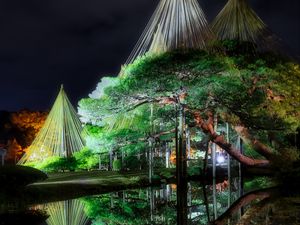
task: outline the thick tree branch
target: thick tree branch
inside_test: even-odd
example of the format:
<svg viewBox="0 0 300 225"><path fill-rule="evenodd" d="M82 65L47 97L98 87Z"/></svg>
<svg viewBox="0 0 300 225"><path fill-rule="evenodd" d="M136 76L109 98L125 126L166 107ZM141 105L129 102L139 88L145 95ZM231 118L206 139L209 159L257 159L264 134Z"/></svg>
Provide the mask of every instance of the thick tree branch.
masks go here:
<svg viewBox="0 0 300 225"><path fill-rule="evenodd" d="M202 129L203 132L209 134L211 138L212 143L213 142L223 149L230 155L241 163L248 166L251 166L266 167L270 165L270 162L267 160L254 159L246 156L242 154L231 144L227 142L226 141L222 135L219 135L214 131L213 126L213 115L210 111L208 114L208 119L209 120L205 121L204 120L200 114L200 112L194 112L193 114L195 120L198 125L198 127Z"/></svg>
<svg viewBox="0 0 300 225"><path fill-rule="evenodd" d="M234 127L235 130L245 143L249 144L254 150L263 156L267 159L270 159L272 156L272 152L270 148L262 143L250 134L249 130L245 126L239 125Z"/></svg>

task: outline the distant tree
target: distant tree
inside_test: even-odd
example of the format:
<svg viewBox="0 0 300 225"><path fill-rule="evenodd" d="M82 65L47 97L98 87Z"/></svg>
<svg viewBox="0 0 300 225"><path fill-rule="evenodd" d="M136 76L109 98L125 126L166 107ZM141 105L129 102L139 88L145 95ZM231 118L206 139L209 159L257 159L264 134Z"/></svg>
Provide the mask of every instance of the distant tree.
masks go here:
<svg viewBox="0 0 300 225"><path fill-rule="evenodd" d="M18 144L17 140L14 137L14 139L9 141L8 144L7 154L8 153L6 156L6 159L10 161L15 163L19 158L22 154L23 148L22 150L22 146Z"/></svg>
<svg viewBox="0 0 300 225"><path fill-rule="evenodd" d="M26 110L22 110L18 112L16 112L11 114L11 122L14 127L19 130L21 134L20 137L15 137L19 140L18 141L22 146L24 148L28 147L32 142L35 137L43 125L47 117L48 113L46 112L32 111Z"/></svg>

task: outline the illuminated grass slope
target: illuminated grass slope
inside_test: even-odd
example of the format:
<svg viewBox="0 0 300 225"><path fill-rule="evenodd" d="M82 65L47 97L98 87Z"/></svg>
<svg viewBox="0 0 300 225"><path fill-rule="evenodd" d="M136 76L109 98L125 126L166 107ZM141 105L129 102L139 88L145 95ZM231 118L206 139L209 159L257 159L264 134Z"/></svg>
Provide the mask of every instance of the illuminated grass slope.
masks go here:
<svg viewBox="0 0 300 225"><path fill-rule="evenodd" d="M146 53L161 53L177 49L205 49L207 42L211 40L213 36L204 13L200 7L197 0L160 0L160 1L156 9L132 52L126 62L126 64L132 63L136 58L145 54Z"/></svg>
<svg viewBox="0 0 300 225"><path fill-rule="evenodd" d="M60 91L50 112L46 120L44 125L41 129L26 153L17 164L23 164L27 162L36 161L42 161L49 157L54 156L67 157L71 156L75 152L81 150L84 146L84 140L82 136L82 126L77 114L69 100L62 86Z"/></svg>
<svg viewBox="0 0 300 225"><path fill-rule="evenodd" d="M58 202L50 203L46 205L46 209L48 214L49 214L49 217L46 222L49 225L86 225L88 222L88 218L85 213L84 210L84 205L80 201L76 199L77 200L70 200Z"/></svg>
<svg viewBox="0 0 300 225"><path fill-rule="evenodd" d="M256 44L258 48L271 49L271 46L268 46L274 41L275 37L271 33L266 25L259 17L250 6L246 0L228 0L227 4L223 8L212 23L212 29L217 36L219 40L237 40L243 42L248 42Z"/></svg>

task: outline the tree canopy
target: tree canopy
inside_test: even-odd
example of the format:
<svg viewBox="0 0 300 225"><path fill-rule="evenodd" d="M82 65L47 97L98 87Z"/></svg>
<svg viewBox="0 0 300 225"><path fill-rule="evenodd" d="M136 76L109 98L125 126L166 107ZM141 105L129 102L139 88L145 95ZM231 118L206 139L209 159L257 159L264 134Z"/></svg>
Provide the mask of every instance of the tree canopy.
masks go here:
<svg viewBox="0 0 300 225"><path fill-rule="evenodd" d="M124 67L112 86L107 85L100 97L83 99L79 102L81 115L85 121L94 125L103 127L118 123L130 125L125 128L139 133L143 129L150 126L149 115L149 108L151 104L157 109L154 116L156 120L166 124L171 123L163 129L170 129L174 120L174 105L180 101L185 105L189 125L195 125L204 132L210 134L210 139L218 144L227 151L239 160L244 160L235 154L231 144L220 139L222 135L211 129L212 115L218 116L220 122L228 122L250 147L269 159L273 153L292 147L285 137L295 132L299 126L300 106L299 87L300 69L297 63L270 53L258 53L254 55L247 43L231 41L223 41L221 47L226 50L226 54L218 52L214 53L203 51L175 51L157 55L153 54L140 57L131 64ZM249 164L253 165L257 162L253 161ZM136 122L142 114L141 120ZM116 132L115 128L110 132ZM141 125L145 122L145 126Z"/></svg>

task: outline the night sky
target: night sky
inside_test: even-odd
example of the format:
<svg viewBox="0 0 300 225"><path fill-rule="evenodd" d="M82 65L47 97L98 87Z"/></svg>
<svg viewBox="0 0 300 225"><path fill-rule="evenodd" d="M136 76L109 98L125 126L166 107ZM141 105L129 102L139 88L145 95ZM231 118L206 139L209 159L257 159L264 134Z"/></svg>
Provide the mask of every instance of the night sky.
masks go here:
<svg viewBox="0 0 300 225"><path fill-rule="evenodd" d="M124 63L159 1L157 0L29 0L0 0L0 89L0 110L7 110L12 111L26 108L36 110L47 110L52 104L62 82L72 102L76 106L79 99L86 96L94 89L101 76L108 75L115 75L119 72L121 64ZM300 5L299 0L250 0L251 5L272 31L280 37L289 48L299 55L300 51ZM224 5L227 0L198 0L210 22Z"/></svg>

